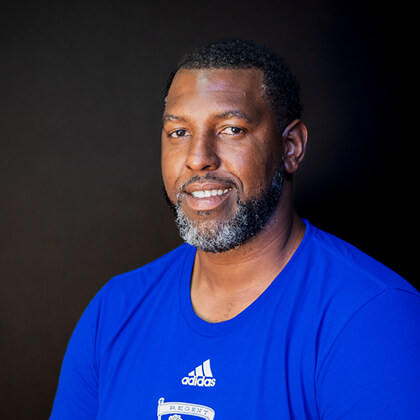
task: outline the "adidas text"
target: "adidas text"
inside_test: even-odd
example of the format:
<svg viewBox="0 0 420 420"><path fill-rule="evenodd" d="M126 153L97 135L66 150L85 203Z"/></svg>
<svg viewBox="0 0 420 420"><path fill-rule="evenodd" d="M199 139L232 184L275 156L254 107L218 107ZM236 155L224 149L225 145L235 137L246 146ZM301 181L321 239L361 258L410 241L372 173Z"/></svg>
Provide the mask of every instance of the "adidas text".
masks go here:
<svg viewBox="0 0 420 420"><path fill-rule="evenodd" d="M210 358L198 366L192 371L188 373L188 376L183 377L181 382L184 385L203 387L211 387L215 386L216 380L213 375L210 365Z"/></svg>
<svg viewBox="0 0 420 420"><path fill-rule="evenodd" d="M189 377L187 376L182 379L182 384L185 385L204 387L211 387L215 386L216 380L215 378L197 377L198 376Z"/></svg>

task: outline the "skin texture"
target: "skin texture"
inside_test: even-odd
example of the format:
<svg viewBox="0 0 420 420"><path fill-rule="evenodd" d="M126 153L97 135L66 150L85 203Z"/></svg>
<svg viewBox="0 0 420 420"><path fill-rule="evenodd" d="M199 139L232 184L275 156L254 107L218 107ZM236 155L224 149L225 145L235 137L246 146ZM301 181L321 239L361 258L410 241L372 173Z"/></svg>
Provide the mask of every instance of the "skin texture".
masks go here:
<svg viewBox="0 0 420 420"><path fill-rule="evenodd" d="M304 234L304 224L293 211L292 176L298 169L303 159L307 138L307 129L299 119L292 122L280 134L273 110L263 96L263 74L258 70L224 70L218 69L188 70L182 69L176 74L168 94L163 119L162 142L162 172L164 184L169 198L174 204L179 198L185 215L189 218L205 224L231 217L236 209L238 196L241 201L247 201L258 196L270 181L281 159L284 159L284 179L282 195L273 215L263 230L239 247L222 253L209 253L198 250L194 265L191 284L191 300L197 315L209 322L220 322L234 317L252 303L269 285L289 260L298 246ZM204 198L193 198L192 192L205 189L230 190L221 196ZM232 181L237 187L232 189Z"/></svg>

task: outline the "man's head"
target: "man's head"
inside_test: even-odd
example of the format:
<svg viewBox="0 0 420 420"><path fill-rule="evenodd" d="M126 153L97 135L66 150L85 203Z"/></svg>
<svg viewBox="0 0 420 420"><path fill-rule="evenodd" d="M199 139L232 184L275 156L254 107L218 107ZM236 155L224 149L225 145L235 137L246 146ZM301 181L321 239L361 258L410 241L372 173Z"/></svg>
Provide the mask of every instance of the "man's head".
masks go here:
<svg viewBox="0 0 420 420"><path fill-rule="evenodd" d="M291 174L296 171L303 156L306 131L298 119L300 115L300 105L297 85L283 60L265 49L243 41L227 41L199 49L184 57L169 83L163 120L162 141L162 175L169 200L175 208L181 235L185 241L207 252L223 252L239 246L261 231L279 206L283 183L283 173Z"/></svg>
<svg viewBox="0 0 420 420"><path fill-rule="evenodd" d="M165 97L167 96L175 74L181 69L256 69L261 71L263 75L264 96L268 101L276 117L281 133L291 121L301 118L302 108L299 85L288 65L281 56L263 46L258 45L250 41L237 39L228 39L219 42L215 42L195 49L184 55L171 75L167 83Z"/></svg>

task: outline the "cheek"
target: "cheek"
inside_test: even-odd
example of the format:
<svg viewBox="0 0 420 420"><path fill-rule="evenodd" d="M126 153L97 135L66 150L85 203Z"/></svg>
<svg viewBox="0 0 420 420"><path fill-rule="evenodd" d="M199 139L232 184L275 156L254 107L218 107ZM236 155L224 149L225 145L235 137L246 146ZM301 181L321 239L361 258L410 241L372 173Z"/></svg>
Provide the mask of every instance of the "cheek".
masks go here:
<svg viewBox="0 0 420 420"><path fill-rule="evenodd" d="M247 153L237 156L235 170L236 174L242 182L245 195L253 196L258 195L261 191L261 190L266 188L267 184L271 179L278 164L277 161L277 156L273 153L263 149L264 148L254 148Z"/></svg>
<svg viewBox="0 0 420 420"><path fill-rule="evenodd" d="M179 188L185 180L185 176L183 176L185 169L185 160L184 149L179 147L172 147L169 145L162 145L161 152L161 170L163 182L168 196L174 203L177 200L176 195Z"/></svg>
<svg viewBox="0 0 420 420"><path fill-rule="evenodd" d="M168 148L162 146L161 155L161 170L164 186L169 197L173 201L174 201L176 193L175 194L176 189L175 187L177 176L176 160L173 154L169 153Z"/></svg>

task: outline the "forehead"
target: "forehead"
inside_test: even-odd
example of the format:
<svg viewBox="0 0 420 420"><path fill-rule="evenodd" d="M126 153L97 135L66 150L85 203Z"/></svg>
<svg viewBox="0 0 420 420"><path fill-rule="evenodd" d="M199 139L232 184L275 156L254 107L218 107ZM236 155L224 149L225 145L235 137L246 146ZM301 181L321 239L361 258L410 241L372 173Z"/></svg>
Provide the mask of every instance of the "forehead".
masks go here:
<svg viewBox="0 0 420 420"><path fill-rule="evenodd" d="M166 109L189 106L191 109L195 109L205 103L206 109L210 112L213 107L236 106L266 109L269 105L263 97L264 90L263 81L263 75L260 70L252 69L202 69L198 70L182 69L177 72L174 78L166 99Z"/></svg>

